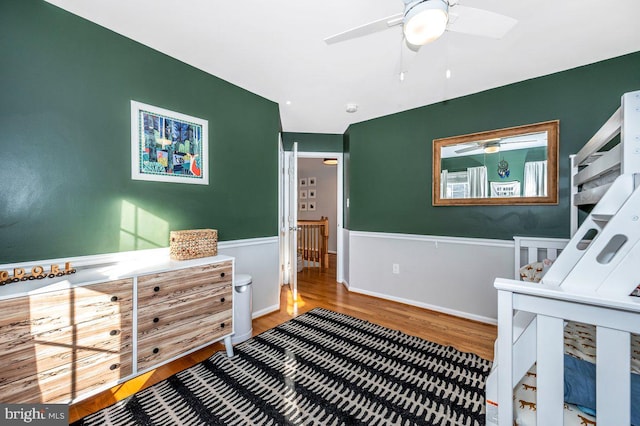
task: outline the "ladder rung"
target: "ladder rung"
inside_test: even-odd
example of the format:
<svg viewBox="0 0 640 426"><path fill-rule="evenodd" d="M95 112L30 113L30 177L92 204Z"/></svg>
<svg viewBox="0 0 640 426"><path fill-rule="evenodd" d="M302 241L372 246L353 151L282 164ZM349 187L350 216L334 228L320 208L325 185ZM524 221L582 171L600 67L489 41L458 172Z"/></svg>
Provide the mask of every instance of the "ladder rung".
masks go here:
<svg viewBox="0 0 640 426"><path fill-rule="evenodd" d="M613 214L592 214L591 216L594 221L601 222L607 222L615 215Z"/></svg>

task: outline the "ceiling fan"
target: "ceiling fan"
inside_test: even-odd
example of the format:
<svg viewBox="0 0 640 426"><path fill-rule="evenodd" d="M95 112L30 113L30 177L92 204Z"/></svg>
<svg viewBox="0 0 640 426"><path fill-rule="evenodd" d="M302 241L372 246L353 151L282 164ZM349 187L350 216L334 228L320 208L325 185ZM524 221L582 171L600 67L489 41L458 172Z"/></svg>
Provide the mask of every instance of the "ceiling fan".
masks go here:
<svg viewBox="0 0 640 426"><path fill-rule="evenodd" d="M331 36L323 40L328 44L332 44L371 34L398 25L403 25L403 31L406 42L414 51L421 46L438 39L445 31L455 32L500 39L516 25L516 19L490 11L459 5L456 0L403 0L405 5L404 12L389 16Z"/></svg>
<svg viewBox="0 0 640 426"><path fill-rule="evenodd" d="M481 140L473 142L469 144L462 144L464 145L469 145L454 151L456 154L460 154L469 152L481 149L487 154L495 153L499 152L501 147L505 145L515 144L522 143L526 143L539 142L539 139L530 139L526 140L522 139L515 139L510 140L507 138L493 138L491 139Z"/></svg>

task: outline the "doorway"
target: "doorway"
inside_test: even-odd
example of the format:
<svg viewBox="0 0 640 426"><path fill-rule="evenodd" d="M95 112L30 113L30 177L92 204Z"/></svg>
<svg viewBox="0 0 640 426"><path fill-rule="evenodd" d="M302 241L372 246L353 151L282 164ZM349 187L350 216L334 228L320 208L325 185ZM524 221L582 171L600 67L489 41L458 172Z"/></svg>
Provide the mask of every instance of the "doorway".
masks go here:
<svg viewBox="0 0 640 426"><path fill-rule="evenodd" d="M293 280L292 273L297 272L297 264L290 262L292 250L297 250L295 242L297 238L291 238L290 232L297 233L297 218L328 216L336 218L330 224L330 252L335 253L336 271L336 282L343 282L343 267L344 263L343 254L343 154L336 152L299 152L295 150L283 152L282 160L281 177L282 188L280 192L281 230L281 258L282 284L289 284ZM332 194L331 213L326 210L327 194ZM337 165L326 165L322 163L325 158L337 159ZM307 178L313 178L314 185L310 187ZM320 176L330 176L334 178L321 180ZM316 168L305 167L307 161ZM310 200L316 200L311 203L314 209L310 210ZM309 198L309 189L315 198ZM329 181L333 182L330 187L326 186ZM307 197L301 200L301 195ZM302 182L306 187L301 186ZM295 175L295 179L290 178ZM320 164L323 168L319 169Z"/></svg>

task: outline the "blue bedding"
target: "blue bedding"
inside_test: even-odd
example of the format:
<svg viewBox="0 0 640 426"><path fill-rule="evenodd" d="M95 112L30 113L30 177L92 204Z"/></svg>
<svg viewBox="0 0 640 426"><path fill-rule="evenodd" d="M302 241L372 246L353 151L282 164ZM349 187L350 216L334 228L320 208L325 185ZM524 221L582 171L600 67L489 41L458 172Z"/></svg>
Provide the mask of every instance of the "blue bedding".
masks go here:
<svg viewBox="0 0 640 426"><path fill-rule="evenodd" d="M564 394L565 402L577 405L586 412L591 415L595 415L596 405L596 368L595 364L564 354ZM630 373L631 375L631 424L634 426L640 426L640 375Z"/></svg>

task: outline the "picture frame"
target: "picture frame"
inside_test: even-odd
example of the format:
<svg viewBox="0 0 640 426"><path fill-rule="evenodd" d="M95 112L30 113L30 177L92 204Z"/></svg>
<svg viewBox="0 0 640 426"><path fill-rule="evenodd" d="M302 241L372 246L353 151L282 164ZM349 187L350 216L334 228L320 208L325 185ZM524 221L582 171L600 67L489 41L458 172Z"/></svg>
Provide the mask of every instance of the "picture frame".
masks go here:
<svg viewBox="0 0 640 426"><path fill-rule="evenodd" d="M308 211L315 211L316 209L316 203L314 202L309 202L308 205Z"/></svg>
<svg viewBox="0 0 640 426"><path fill-rule="evenodd" d="M203 119L158 107L131 100L131 179L137 180L208 185L209 181L208 121Z"/></svg>
<svg viewBox="0 0 640 426"><path fill-rule="evenodd" d="M306 192L308 192L308 198L312 199L315 198L316 198L316 190L314 189L310 189Z"/></svg>
<svg viewBox="0 0 640 426"><path fill-rule="evenodd" d="M316 186L316 177L311 177L307 178L308 180L308 186Z"/></svg>
<svg viewBox="0 0 640 426"><path fill-rule="evenodd" d="M301 202L300 204L299 202L299 207L300 211L307 211L307 203L305 202Z"/></svg>
<svg viewBox="0 0 640 426"><path fill-rule="evenodd" d="M308 193L308 191L306 190L300 190L299 197L301 199L307 199Z"/></svg>
<svg viewBox="0 0 640 426"><path fill-rule="evenodd" d="M300 178L299 181L299 186L302 187L306 187L307 185L307 178Z"/></svg>

